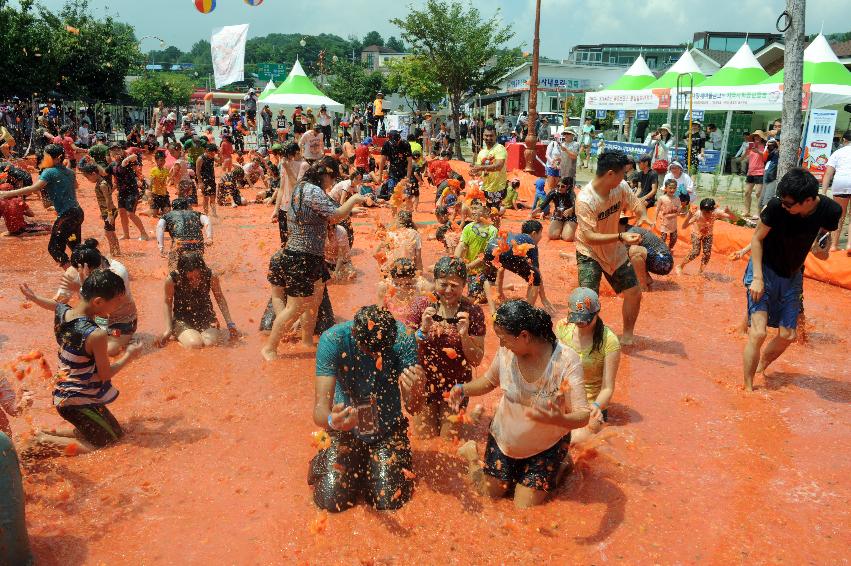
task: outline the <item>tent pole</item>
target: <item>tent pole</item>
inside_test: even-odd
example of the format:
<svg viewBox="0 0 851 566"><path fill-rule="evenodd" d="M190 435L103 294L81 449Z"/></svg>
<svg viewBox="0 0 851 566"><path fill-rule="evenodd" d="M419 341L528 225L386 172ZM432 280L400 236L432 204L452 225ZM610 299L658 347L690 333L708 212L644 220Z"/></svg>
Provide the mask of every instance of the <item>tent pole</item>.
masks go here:
<svg viewBox="0 0 851 566"><path fill-rule="evenodd" d="M724 132L722 142L720 160L720 173L724 174L727 157L727 150L729 142L730 131L732 123L732 117L733 111L728 109L726 118Z"/></svg>

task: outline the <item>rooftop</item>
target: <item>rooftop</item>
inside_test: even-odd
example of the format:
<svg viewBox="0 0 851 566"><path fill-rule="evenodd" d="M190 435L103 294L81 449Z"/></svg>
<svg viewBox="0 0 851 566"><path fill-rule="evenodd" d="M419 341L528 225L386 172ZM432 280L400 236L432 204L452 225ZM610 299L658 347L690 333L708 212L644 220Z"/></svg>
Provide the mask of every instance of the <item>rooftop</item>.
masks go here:
<svg viewBox="0 0 851 566"><path fill-rule="evenodd" d="M392 49L374 44L369 46L362 48L361 52L374 52L386 54L403 54L405 53L400 53Z"/></svg>

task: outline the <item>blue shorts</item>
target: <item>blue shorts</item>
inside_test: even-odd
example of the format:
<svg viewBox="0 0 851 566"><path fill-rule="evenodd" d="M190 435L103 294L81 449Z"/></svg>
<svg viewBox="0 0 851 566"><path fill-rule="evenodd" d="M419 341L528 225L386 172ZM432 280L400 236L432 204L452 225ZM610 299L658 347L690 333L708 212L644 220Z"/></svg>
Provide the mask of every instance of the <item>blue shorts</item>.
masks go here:
<svg viewBox="0 0 851 566"><path fill-rule="evenodd" d="M551 177L556 177L560 178L561 177L560 173L560 169L556 168L546 167L545 170L546 176Z"/></svg>
<svg viewBox="0 0 851 566"><path fill-rule="evenodd" d="M802 301L803 272L799 271L790 278L783 277L775 273L767 264L763 263L764 294L758 301L754 302L746 290L748 309L748 320L756 312L768 312L767 326L773 328L781 328L796 329L799 315L801 311ZM753 279L753 270L752 261L749 261L743 278L743 282L747 290Z"/></svg>

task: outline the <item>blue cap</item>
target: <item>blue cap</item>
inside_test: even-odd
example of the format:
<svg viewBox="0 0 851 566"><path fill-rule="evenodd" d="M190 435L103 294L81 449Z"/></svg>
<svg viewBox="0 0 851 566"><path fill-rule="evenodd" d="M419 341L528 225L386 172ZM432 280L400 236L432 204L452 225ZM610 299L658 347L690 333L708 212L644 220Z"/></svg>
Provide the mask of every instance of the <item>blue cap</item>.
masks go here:
<svg viewBox="0 0 851 566"><path fill-rule="evenodd" d="M568 321L572 323L583 323L587 324L591 322L596 314L600 311L601 306L599 300L598 294L591 289L583 287L577 287L570 295L568 299L568 304L569 310Z"/></svg>
<svg viewBox="0 0 851 566"><path fill-rule="evenodd" d="M372 145L373 141L372 137L366 137L362 142L363 145Z"/></svg>

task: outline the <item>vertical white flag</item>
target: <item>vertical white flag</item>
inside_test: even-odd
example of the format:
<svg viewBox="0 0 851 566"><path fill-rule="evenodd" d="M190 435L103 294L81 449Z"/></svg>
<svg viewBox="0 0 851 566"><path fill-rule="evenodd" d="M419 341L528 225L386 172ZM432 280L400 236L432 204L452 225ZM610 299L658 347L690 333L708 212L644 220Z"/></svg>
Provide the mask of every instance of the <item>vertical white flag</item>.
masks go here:
<svg viewBox="0 0 851 566"><path fill-rule="evenodd" d="M244 64L245 48L249 24L245 24L214 29L211 39L211 51L215 82L216 88L236 82L244 80Z"/></svg>

